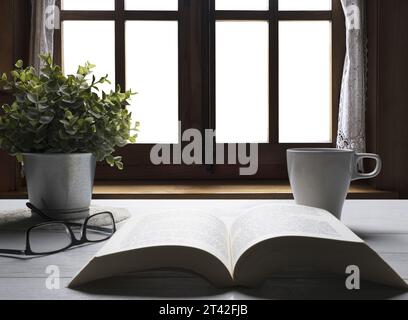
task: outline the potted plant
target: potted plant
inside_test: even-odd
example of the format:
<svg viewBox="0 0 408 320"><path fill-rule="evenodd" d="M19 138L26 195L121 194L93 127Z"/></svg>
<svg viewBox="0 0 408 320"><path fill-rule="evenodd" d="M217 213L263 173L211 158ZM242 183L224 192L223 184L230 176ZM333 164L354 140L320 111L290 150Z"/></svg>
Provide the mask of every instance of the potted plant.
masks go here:
<svg viewBox="0 0 408 320"><path fill-rule="evenodd" d="M103 77L98 80L92 74L92 70L95 66L88 63L79 67L76 75L64 75L60 66L54 64L49 54L41 56L43 66L38 74L33 67L23 68L23 61L16 62L16 69L8 76L3 74L0 81L0 87L13 94L14 103L2 105L3 111L0 115L0 147L23 163L30 202L54 219L63 220L82 218L88 215L91 201L96 161L105 161L110 165L122 170L123 166L122 159L113 155L116 148L125 146L128 142L135 142L136 136L132 134L131 122L131 114L126 108L133 93L131 91L121 92L119 85L115 91L107 93L99 91L100 84L109 83L108 77Z"/></svg>

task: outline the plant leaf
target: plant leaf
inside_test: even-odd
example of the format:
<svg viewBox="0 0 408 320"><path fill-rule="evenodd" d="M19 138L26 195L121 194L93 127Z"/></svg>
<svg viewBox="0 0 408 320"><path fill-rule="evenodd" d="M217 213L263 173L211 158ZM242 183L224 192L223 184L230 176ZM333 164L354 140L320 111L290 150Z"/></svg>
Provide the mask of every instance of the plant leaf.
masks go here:
<svg viewBox="0 0 408 320"><path fill-rule="evenodd" d="M42 116L39 121L42 124L46 125L52 122L54 118L55 117L50 115L48 116Z"/></svg>
<svg viewBox="0 0 408 320"><path fill-rule="evenodd" d="M101 83L109 82L107 74L97 82L95 76L90 77L95 66L90 62L78 67L78 74L65 76L60 66L54 64L50 54L41 55L42 63L41 70L36 70L32 67L24 68L22 60L17 61L9 79L6 74L1 74L0 85L5 89L13 91L15 101L10 105L5 104L2 108L4 112L0 113L0 147L6 151L22 160L21 154L28 152L45 153L71 153L88 152L94 154L98 161L105 161L112 166L122 170L124 165L121 157L113 156L114 151L130 142L136 142L136 135L132 135L132 117L127 107L130 103L131 91L122 92L119 86L115 90L108 93L101 90Z"/></svg>
<svg viewBox="0 0 408 320"><path fill-rule="evenodd" d="M19 69L23 67L23 61L22 60L18 60L15 65L15 67Z"/></svg>

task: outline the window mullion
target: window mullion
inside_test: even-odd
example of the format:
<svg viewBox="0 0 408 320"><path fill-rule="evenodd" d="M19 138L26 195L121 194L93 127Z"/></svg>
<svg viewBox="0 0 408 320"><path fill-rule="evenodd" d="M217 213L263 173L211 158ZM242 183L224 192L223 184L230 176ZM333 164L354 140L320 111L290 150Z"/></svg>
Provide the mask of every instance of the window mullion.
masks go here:
<svg viewBox="0 0 408 320"><path fill-rule="evenodd" d="M215 73L216 67L215 55L216 53L215 42L216 32L215 28L216 24L215 11L215 0L209 0L209 26L208 33L209 44L208 48L209 52L209 88L210 98L208 106L209 107L208 112L208 129L216 130L215 123L216 123L215 119L216 107L215 105L216 85L215 81L216 77Z"/></svg>
<svg viewBox="0 0 408 320"><path fill-rule="evenodd" d="M278 36L279 32L278 9L278 0L269 0L269 71L269 143L274 144L279 144L279 96L278 98L279 90L279 45Z"/></svg>
<svg viewBox="0 0 408 320"><path fill-rule="evenodd" d="M121 86L122 90L126 90L126 77L125 73L126 67L125 29L125 7L124 0L115 0L115 62L116 84Z"/></svg>
<svg viewBox="0 0 408 320"><path fill-rule="evenodd" d="M62 27L62 21L60 21L60 23L59 28L55 29L54 32L54 50L53 54L54 62L59 65L62 65L62 31L61 33ZM60 0L56 0L55 4L58 8L62 8L62 1Z"/></svg>
<svg viewBox="0 0 408 320"><path fill-rule="evenodd" d="M207 78L206 79L206 84L207 90L205 91L208 96L208 102L204 106L203 114L206 115L205 120L206 118L205 125L208 130L209 129L216 130L216 117L215 119L216 111L216 79L215 71L216 69L216 62L215 57L216 53L215 42L216 33L215 26L216 28L215 5L215 0L206 0L207 4L207 20L208 24L205 32L207 43L207 63L208 63L206 71ZM213 143L213 165L209 165L206 167L207 171L213 174L215 173L216 168L214 164L216 163L216 149L215 138ZM203 153L205 158L205 148Z"/></svg>

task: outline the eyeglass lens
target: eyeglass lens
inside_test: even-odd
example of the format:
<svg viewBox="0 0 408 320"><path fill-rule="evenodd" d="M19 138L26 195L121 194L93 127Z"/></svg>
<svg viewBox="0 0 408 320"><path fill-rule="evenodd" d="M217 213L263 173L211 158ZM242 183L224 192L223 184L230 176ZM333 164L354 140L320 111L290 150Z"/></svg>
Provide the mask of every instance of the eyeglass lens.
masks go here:
<svg viewBox="0 0 408 320"><path fill-rule="evenodd" d="M67 226L61 223L51 223L36 227L30 230L28 237L30 246L32 252L38 254L45 254L58 251L63 250L69 247L72 243L72 239L69 230Z"/></svg>
<svg viewBox="0 0 408 320"><path fill-rule="evenodd" d="M113 234L115 230L115 223L113 218L110 213L101 213L93 216L87 221L86 228L86 240L92 242L96 242L106 240L110 238Z"/></svg>
<svg viewBox="0 0 408 320"><path fill-rule="evenodd" d="M64 250L71 246L72 242L70 229L78 241L82 238L82 228L79 226L73 225L69 227L63 223L51 223L50 223L35 227L29 231L28 238L31 251L36 254L46 254ZM115 223L113 217L110 213L101 213L93 216L88 219L85 226L85 238L87 242L99 242L109 239L115 231Z"/></svg>

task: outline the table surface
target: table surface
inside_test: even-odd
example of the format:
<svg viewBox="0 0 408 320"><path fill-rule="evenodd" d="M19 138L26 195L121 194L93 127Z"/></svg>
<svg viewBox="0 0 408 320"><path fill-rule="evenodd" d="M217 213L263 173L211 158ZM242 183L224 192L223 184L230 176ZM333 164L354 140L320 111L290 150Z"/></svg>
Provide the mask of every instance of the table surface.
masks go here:
<svg viewBox="0 0 408 320"><path fill-rule="evenodd" d="M73 249L56 255L33 258L13 258L0 256L0 300L15 299L21 300L54 299L182 299L224 299L228 300L243 299L408 299L408 293L390 288L364 283L360 291L348 291L345 287L345 280L325 275L285 276L281 275L267 281L263 286L256 289L245 289L221 290L213 287L200 277L185 273L165 272L151 272L120 277L103 281L75 290L67 289L66 286L70 280L104 244L96 244ZM399 273L408 282L408 201L373 201L347 201L344 209L343 222L357 234ZM206 210L221 217L230 218L254 206L274 203L293 203L289 201L253 200L127 200L107 201L94 201L95 205L129 208L133 215L150 213L175 208L190 208ZM61 280L60 289L47 290L47 269L50 265L59 267ZM24 208L25 201L17 200L1 200L0 210Z"/></svg>

